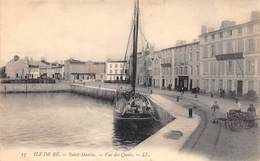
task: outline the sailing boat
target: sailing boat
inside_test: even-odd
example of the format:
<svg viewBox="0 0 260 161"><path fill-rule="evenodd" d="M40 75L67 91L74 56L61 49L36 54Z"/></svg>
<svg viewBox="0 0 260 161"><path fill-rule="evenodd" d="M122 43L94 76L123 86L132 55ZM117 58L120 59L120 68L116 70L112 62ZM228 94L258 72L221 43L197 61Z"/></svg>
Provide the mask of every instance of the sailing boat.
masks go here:
<svg viewBox="0 0 260 161"><path fill-rule="evenodd" d="M138 41L139 13L139 0L136 0L135 3L134 15L132 27L130 34L133 38L133 47L131 65L132 63L132 69L130 77L131 89L130 91L118 91L117 94L115 103L114 114L114 122L118 125L126 126L126 124L128 124L136 126L146 126L149 124L154 124L152 123L158 121L157 117L157 113L155 109L152 105L150 100L146 95L136 91L136 83L137 63ZM134 34L132 35L131 34L132 32Z"/></svg>

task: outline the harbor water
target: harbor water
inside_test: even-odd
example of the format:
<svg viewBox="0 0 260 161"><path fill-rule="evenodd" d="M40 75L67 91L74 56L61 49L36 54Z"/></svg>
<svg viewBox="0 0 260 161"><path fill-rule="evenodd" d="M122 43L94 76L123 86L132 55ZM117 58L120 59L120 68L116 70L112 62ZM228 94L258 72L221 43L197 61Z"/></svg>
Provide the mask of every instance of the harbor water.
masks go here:
<svg viewBox="0 0 260 161"><path fill-rule="evenodd" d="M0 145L11 147L19 146L26 147L37 147L41 148L50 147L54 147L101 148L119 148L128 149L133 147L157 131L158 131L161 126L154 126L147 129L129 129L129 131L121 131L114 127L113 118L113 105L109 102L102 101L71 93L32 93L30 94L14 94L0 95Z"/></svg>

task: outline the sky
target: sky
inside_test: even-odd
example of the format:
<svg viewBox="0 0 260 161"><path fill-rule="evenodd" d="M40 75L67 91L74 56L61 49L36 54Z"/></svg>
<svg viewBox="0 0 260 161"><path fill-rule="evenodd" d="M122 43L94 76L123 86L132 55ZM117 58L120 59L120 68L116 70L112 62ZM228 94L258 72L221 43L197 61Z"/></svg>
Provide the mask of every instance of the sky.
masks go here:
<svg viewBox="0 0 260 161"><path fill-rule="evenodd" d="M15 55L32 57L34 59L39 59L43 57L50 61L63 60L70 58L85 60L104 61L108 59L123 59L126 47L129 32L130 32L134 0L0 0L0 65L4 64L8 61ZM169 47L174 46L177 40L182 40L191 41L197 38L200 33L201 25L206 25L217 28L219 27L222 20L233 20L238 23L242 23L248 21L252 10L259 10L260 0L140 0L141 18L141 24L143 32L146 38L157 50Z"/></svg>

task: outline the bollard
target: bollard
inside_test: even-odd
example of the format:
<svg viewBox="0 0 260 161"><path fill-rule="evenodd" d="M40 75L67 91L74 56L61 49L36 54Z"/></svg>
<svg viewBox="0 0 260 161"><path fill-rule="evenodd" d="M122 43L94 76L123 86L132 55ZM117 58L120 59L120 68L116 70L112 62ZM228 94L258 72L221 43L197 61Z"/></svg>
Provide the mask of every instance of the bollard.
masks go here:
<svg viewBox="0 0 260 161"><path fill-rule="evenodd" d="M238 98L236 96L235 101L236 105L238 102Z"/></svg>
<svg viewBox="0 0 260 161"><path fill-rule="evenodd" d="M198 95L196 93L194 97L197 98L198 98Z"/></svg>
<svg viewBox="0 0 260 161"><path fill-rule="evenodd" d="M179 102L180 96L177 96L177 102Z"/></svg>
<svg viewBox="0 0 260 161"><path fill-rule="evenodd" d="M214 96L212 92L210 93L211 97L212 99L213 97Z"/></svg>
<svg viewBox="0 0 260 161"><path fill-rule="evenodd" d="M190 109L189 107L189 118L192 118L192 112L193 112L191 107Z"/></svg>
<svg viewBox="0 0 260 161"><path fill-rule="evenodd" d="M6 97L7 90L5 85L4 87L4 93Z"/></svg>

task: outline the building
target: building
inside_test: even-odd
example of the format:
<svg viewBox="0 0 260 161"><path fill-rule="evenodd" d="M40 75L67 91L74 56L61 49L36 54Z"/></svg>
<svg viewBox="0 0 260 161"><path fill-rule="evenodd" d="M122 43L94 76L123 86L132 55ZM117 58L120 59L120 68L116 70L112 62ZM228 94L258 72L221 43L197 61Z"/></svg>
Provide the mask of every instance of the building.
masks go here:
<svg viewBox="0 0 260 161"><path fill-rule="evenodd" d="M146 48L144 51L137 53L137 76L136 80L137 84L143 86L148 87L152 86L152 57L153 49L149 47L148 48L148 44Z"/></svg>
<svg viewBox="0 0 260 161"><path fill-rule="evenodd" d="M106 77L105 81L110 82L118 82L127 81L129 79L128 76L128 65L127 61L119 61L110 60L106 61Z"/></svg>
<svg viewBox="0 0 260 161"><path fill-rule="evenodd" d="M47 77L59 80L64 79L64 66L63 64L55 63L50 63L48 67L47 69L46 67L46 71Z"/></svg>
<svg viewBox="0 0 260 161"><path fill-rule="evenodd" d="M172 86L174 83L174 72L173 68L174 62L174 47L170 48L168 48L160 50L158 53L158 57L160 57L161 68L160 72L161 70L160 76L161 74L161 83L160 87L163 88L172 88Z"/></svg>
<svg viewBox="0 0 260 161"><path fill-rule="evenodd" d="M20 57L16 55L14 58L9 61L6 65L6 74L7 78L16 79L23 79L27 78L32 79L43 78L47 78L62 79L64 74L63 69L63 65L55 63L50 63L46 61L42 60L40 61L36 61L27 57L20 59Z"/></svg>
<svg viewBox="0 0 260 161"><path fill-rule="evenodd" d="M184 41L179 41L173 49L174 51L174 68L175 76L174 83L175 81L174 88L178 90L182 89L187 90L191 90L194 88L199 87L199 42L195 40L193 41L195 42L187 43Z"/></svg>
<svg viewBox="0 0 260 161"><path fill-rule="evenodd" d="M71 58L71 59L66 60L64 64L64 75L66 80L75 81L73 80L86 81L90 81L103 80L104 76L105 67L104 63L99 62L87 61L87 62L74 59Z"/></svg>
<svg viewBox="0 0 260 161"><path fill-rule="evenodd" d="M105 80L105 76L106 70L105 71L106 67L106 63L104 62L95 62L94 65L96 69L96 80L99 81L104 81Z"/></svg>
<svg viewBox="0 0 260 161"><path fill-rule="evenodd" d="M150 71L152 71L151 75L152 79L152 87L156 88L160 88L161 86L161 59L159 55L159 52L158 51L154 51L151 55L152 64L151 66L152 70Z"/></svg>
<svg viewBox="0 0 260 161"><path fill-rule="evenodd" d="M255 11L251 13L251 18L247 23L237 24L232 21L222 21L221 27L215 30L209 29L205 26L202 27L202 32L199 37L200 43L200 78L201 76L200 88L208 92L216 93L220 89L227 91L225 93L234 93L239 96L247 94L250 91L254 91L258 94L260 94L260 11Z"/></svg>

